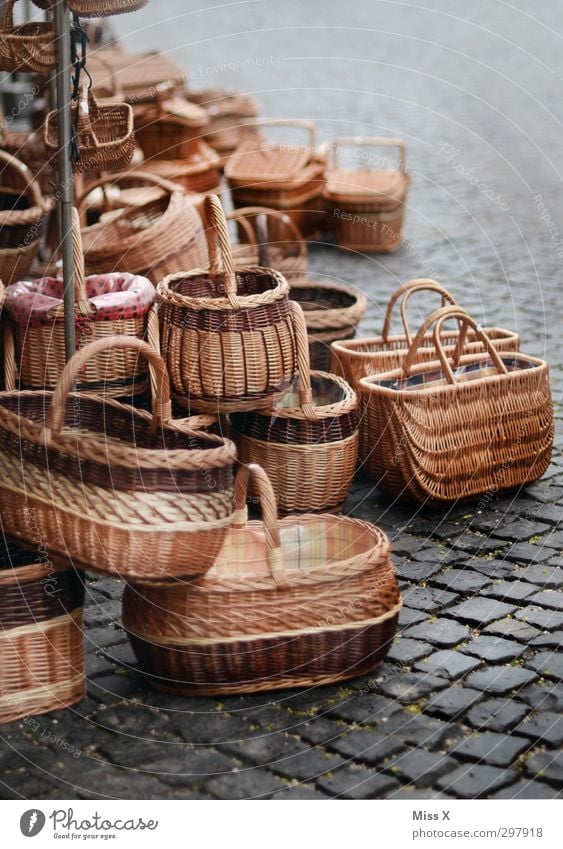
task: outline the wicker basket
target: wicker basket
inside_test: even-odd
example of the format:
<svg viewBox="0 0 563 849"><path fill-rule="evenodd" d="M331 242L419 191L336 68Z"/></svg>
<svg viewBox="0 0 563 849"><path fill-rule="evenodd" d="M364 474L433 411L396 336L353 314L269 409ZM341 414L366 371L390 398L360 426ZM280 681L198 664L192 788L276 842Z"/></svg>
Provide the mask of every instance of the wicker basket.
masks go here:
<svg viewBox="0 0 563 849"><path fill-rule="evenodd" d="M221 178L219 157L211 147L203 141L199 140L194 152L187 158L178 160L156 159L145 160L132 170L132 175L138 170L149 172L182 186L186 190L203 194L212 193L219 193L221 189Z"/></svg>
<svg viewBox="0 0 563 849"><path fill-rule="evenodd" d="M13 10L16 0L4 0L3 6L2 21L0 25L0 71L13 72L27 72L48 75L56 66L56 33L52 22L34 21L17 26L14 25Z"/></svg>
<svg viewBox="0 0 563 849"><path fill-rule="evenodd" d="M131 106L125 103L99 102L85 84L81 90L80 97L72 106L72 118L79 155L79 160L73 163L73 169L78 172L95 172L125 169L131 162L135 148L133 129L133 111ZM55 153L58 148L58 113L53 111L48 114L45 122L44 139L46 147Z"/></svg>
<svg viewBox="0 0 563 849"><path fill-rule="evenodd" d="M169 371L174 392L189 399L190 409L201 412L222 413L267 407L273 395L289 387L296 371L296 362L293 317L288 298L289 285L278 272L257 266L234 267L224 212L217 197L209 194L205 200L206 215L210 223L209 234L210 269L170 275L158 285L159 315L162 319L162 350Z"/></svg>
<svg viewBox="0 0 563 849"><path fill-rule="evenodd" d="M370 672L380 665L393 640L401 603L386 536L372 524L339 516L326 515L291 517L277 522L275 499L265 473L257 466L243 466L236 481L237 526L230 531L217 562L202 581L156 589L127 586L124 592L123 621L141 668L151 686L159 690L198 695L241 693L327 684ZM246 522L247 481L250 473L260 494L264 522Z"/></svg>
<svg viewBox="0 0 563 849"><path fill-rule="evenodd" d="M330 371L343 377L356 389L359 381L364 377L400 368L413 340L408 321L407 308L410 299L416 292L432 292L441 296L442 306L447 304L456 305L455 297L439 283L431 279L422 278L409 281L398 288L391 297L387 307L381 335L374 337L348 341L336 341L331 344L331 354ZM513 331L496 327L487 327L484 332L498 351L518 351L520 342L518 334ZM432 333L428 333L422 342L417 355L419 361L435 360L436 356ZM465 344L465 353L478 353L484 350L482 340L470 327ZM458 329L442 332L441 342L448 355L453 352L458 341ZM404 330L403 334L391 335L391 329L394 309L399 303Z"/></svg>
<svg viewBox="0 0 563 849"><path fill-rule="evenodd" d="M208 89L196 92L191 91L187 94L191 100L206 109L210 121L205 131L205 138L221 157L224 163L230 154L241 144L257 134L256 119L258 115L258 106L255 100L248 95L236 93L221 89Z"/></svg>
<svg viewBox="0 0 563 849"><path fill-rule="evenodd" d="M163 98L158 95L154 102L144 105L135 106L135 133L137 142L141 148L146 160L160 159L177 161L183 159L188 159L198 151L204 129L209 121L207 114L202 108L190 102L183 96L166 93Z"/></svg>
<svg viewBox="0 0 563 849"><path fill-rule="evenodd" d="M158 580L201 575L214 563L232 519L232 478L236 452L233 443L200 431L192 431L170 420L169 380L162 359L150 345L136 338L120 336L97 340L79 351L65 367L55 393L34 391L0 394L0 504L5 533L33 545L33 537L22 519L25 509L32 515L34 532L42 537L49 554L69 557L81 567L137 580ZM89 359L114 347L135 351L148 359L155 371L157 392L152 415L113 400L69 392L73 382Z"/></svg>
<svg viewBox="0 0 563 849"><path fill-rule="evenodd" d="M155 285L166 275L182 269L189 270L205 265L207 257L207 246L203 225L195 205L200 198L196 195L186 194L181 187L148 172L139 171L134 174L124 173L103 177L91 184L77 201L78 210L82 210L88 194L98 186L121 185L133 182L136 186L142 183L158 187L163 190L159 195L139 205L133 205L119 211L110 217L82 230L86 268L88 273L104 273L126 265L130 272L148 277Z"/></svg>
<svg viewBox="0 0 563 849"><path fill-rule="evenodd" d="M6 539L2 533L0 537L0 657L0 724L14 721L23 717L58 710L76 703L86 695L83 649L82 617L84 588L80 574L68 565L55 565L45 556L25 551ZM24 512L19 518L22 523L30 522L30 516Z"/></svg>
<svg viewBox="0 0 563 849"><path fill-rule="evenodd" d="M239 265L259 264L264 267L271 267L283 274L291 285L302 279L306 276L308 259L307 244L290 216L286 213L264 207L251 206L237 209L227 215L227 219L237 221L241 242L233 248L233 256Z"/></svg>
<svg viewBox="0 0 563 849"><path fill-rule="evenodd" d="M136 53L132 54L119 47L106 47L90 52L88 56L88 69L94 81L94 90L98 96L111 97L118 94L137 108L140 104L153 104L160 92L161 97L165 92L172 93L178 89L182 89L186 81L186 75L183 69L169 58L168 54L156 52Z"/></svg>
<svg viewBox="0 0 563 849"><path fill-rule="evenodd" d="M302 311L297 304L293 304L299 363L299 392L293 391L279 398L268 410L236 414L232 416L233 436L242 462L256 463L264 468L272 484L280 511L286 512L320 512L340 510L348 494L356 468L358 455L358 416L356 395L343 379L320 371L310 372L306 325Z"/></svg>
<svg viewBox="0 0 563 849"><path fill-rule="evenodd" d="M16 357L22 388L35 389L54 389L65 366L65 343L63 299L64 283L62 279L49 277L34 281L22 281L7 288L6 309L14 325ZM73 224L73 244L75 303L75 320L77 349L91 341L118 335L145 338L151 309L155 297L155 289L147 278L121 272L85 277L78 214L74 209ZM77 388L108 397L114 397L142 392L147 388L147 371L135 350L116 348L105 352L103 356L89 360L81 372ZM152 322L158 321L153 314Z"/></svg>
<svg viewBox="0 0 563 849"><path fill-rule="evenodd" d="M474 320L458 307L445 307L433 313L422 325L399 369L360 380L359 388L361 403L361 457L364 469L382 489L402 499L438 507L459 501L474 500L486 493L494 494L530 483L541 477L549 466L553 439L553 410L546 362L515 352L499 353ZM443 321L456 319L460 325L459 338L451 366L440 340ZM414 364L425 335L434 325L434 342L439 361ZM461 355L468 326L480 338L485 350L481 353Z"/></svg>
<svg viewBox="0 0 563 849"><path fill-rule="evenodd" d="M9 130L4 133L0 144L0 148L13 155L28 166L44 195L49 195L53 193L53 185L55 178L56 156L48 153L44 144L42 131L29 132ZM16 174L15 179L5 170L2 175L2 185L16 187L20 185L21 177Z"/></svg>
<svg viewBox="0 0 563 849"><path fill-rule="evenodd" d="M230 157L224 169L230 188L235 208L258 205L287 212L305 238L315 235L323 228L325 205L323 200L325 157L315 149L316 138L315 127L311 121L296 120L261 120L254 125L259 129L267 126L298 127L308 131L308 144L303 146L273 145L261 136L255 140L250 139L242 143Z"/></svg>
<svg viewBox="0 0 563 849"><path fill-rule="evenodd" d="M332 157L327 168L324 198L332 213L332 217L338 246L352 250L374 252L392 252L401 246L404 209L409 180L405 166L405 145L401 139L371 138L338 138L332 147ZM363 147L399 147L400 156L398 168L373 168L367 167L351 170L338 168L338 150L344 146Z"/></svg>
<svg viewBox="0 0 563 849"><path fill-rule="evenodd" d="M103 17L132 12L139 10L147 5L148 0L66 0L66 4L71 12L81 17L92 18Z"/></svg>

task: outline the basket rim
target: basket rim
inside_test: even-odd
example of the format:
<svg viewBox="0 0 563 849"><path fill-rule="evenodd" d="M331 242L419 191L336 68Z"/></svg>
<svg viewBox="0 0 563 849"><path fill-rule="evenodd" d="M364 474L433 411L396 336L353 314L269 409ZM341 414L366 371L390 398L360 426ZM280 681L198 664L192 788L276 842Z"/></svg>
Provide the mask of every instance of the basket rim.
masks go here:
<svg viewBox="0 0 563 849"><path fill-rule="evenodd" d="M356 410L358 406L358 400L356 392L344 378L329 372L311 369L310 376L336 385L342 390L343 396L340 401L314 407L317 419L332 418L350 413ZM302 406L290 407L285 408L276 406L276 401L286 393L278 393L274 398L274 402L267 408L257 411L257 414L272 418L287 418L310 421L310 419L303 410ZM313 387L313 402L315 396Z"/></svg>
<svg viewBox="0 0 563 849"><path fill-rule="evenodd" d="M175 292L170 286L177 281L186 281L200 277L210 277L210 268L199 268L184 272L180 271L168 275L161 280L157 287L158 300L177 307L200 311L208 310L215 311L231 311L236 312L242 309L252 309L265 306L271 303L287 298L290 290L288 282L281 273L271 268L250 266L236 266L236 275L251 274L270 277L275 281L275 287L260 293L251 295L236 295L240 306L238 310L234 308L228 297L192 297Z"/></svg>
<svg viewBox="0 0 563 849"><path fill-rule="evenodd" d="M331 345L332 349L345 356L370 360L382 355L395 354L399 355L408 353L408 343L405 334L388 335L387 343L397 343L404 342L404 348L388 347L370 351L356 350L365 345L381 345L384 341L382 335L345 340L335 340ZM499 337L503 340L510 340L519 341L520 337L517 331L493 326L482 328L488 336L496 334L492 341L498 341ZM443 331L442 338L454 337L459 335L459 331ZM433 339L432 331L425 334L425 339Z"/></svg>
<svg viewBox="0 0 563 849"><path fill-rule="evenodd" d="M295 290L323 291L330 291L348 295L354 299L354 303L346 307L336 307L332 308L307 310L304 315L308 329L317 329L321 330L338 329L358 324L367 309L367 297L360 289L348 283L317 280L308 276L291 283L290 294Z"/></svg>

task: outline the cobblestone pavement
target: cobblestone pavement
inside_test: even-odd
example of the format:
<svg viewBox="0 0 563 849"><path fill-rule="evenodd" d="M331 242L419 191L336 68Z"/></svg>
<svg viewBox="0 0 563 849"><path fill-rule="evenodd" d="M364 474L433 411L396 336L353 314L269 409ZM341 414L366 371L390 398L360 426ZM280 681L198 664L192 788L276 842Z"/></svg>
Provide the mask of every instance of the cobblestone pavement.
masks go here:
<svg viewBox="0 0 563 849"><path fill-rule="evenodd" d="M519 329L525 352L545 355L550 360L558 428L553 463L543 480L516 496L492 498L482 509L466 505L438 515L391 502L359 477L346 507L352 514L375 521L389 533L405 601L397 639L383 667L374 675L339 686L217 700L160 696L144 688L119 622L122 583L107 579L89 579L86 619L88 698L78 707L1 728L0 773L3 797L76 798L442 798L555 798L563 787L563 571L561 517L563 497L561 406L563 355L561 344L563 229L560 176L563 163L561 113L561 9L545 0L533 4L478 1L474 3L424 2L256 2L193 13L200 1L165 4L185 15L162 22L162 3L117 22L133 49L168 48L192 69L194 88L224 82L256 93L266 115L295 115L317 119L322 140L338 134L398 134L407 139L412 182L404 248L393 256L353 256L319 244L310 250L315 271L362 286L371 301L362 333L378 330L386 300L397 284L414 276L436 276L482 321Z"/></svg>

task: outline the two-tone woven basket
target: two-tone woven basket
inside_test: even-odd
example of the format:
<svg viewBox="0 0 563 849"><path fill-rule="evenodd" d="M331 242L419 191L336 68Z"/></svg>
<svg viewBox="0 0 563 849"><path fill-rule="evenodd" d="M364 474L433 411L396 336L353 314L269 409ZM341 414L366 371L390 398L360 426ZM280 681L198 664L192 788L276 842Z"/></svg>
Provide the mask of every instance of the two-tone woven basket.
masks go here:
<svg viewBox="0 0 563 849"><path fill-rule="evenodd" d="M91 183L75 204L81 211L89 193L99 186L143 184L157 187L162 191L145 202L120 209L91 226L83 228L82 235L87 274L104 273L125 267L132 273L148 277L155 285L167 275L180 269L189 270L200 267L207 262L207 245L202 221L196 207L198 195L186 193L180 186L148 172L138 171L133 175L129 172L103 177Z"/></svg>
<svg viewBox="0 0 563 849"><path fill-rule="evenodd" d="M477 323L460 308L449 306L436 311L423 323L399 369L361 379L359 386L361 417L361 465L382 489L401 499L437 506L459 501L476 500L485 493L494 494L521 487L540 478L549 467L554 432L552 403L547 364L542 360L516 352L498 352ZM460 326L457 346L449 359L440 340L443 322L456 319ZM432 326L437 360L419 363L417 356L426 334ZM482 340L482 353L462 354L468 327Z"/></svg>
<svg viewBox="0 0 563 849"><path fill-rule="evenodd" d="M64 282L62 278L47 277L37 280L21 281L8 287L5 296L5 307L13 326L17 368L22 388L33 389L55 388L65 366L65 343L63 298ZM77 349L91 341L121 335L145 338L149 321L157 322L156 316L150 312L156 295L154 287L147 278L121 272L85 277L78 213L73 209L72 244L73 248L75 300L75 321ZM79 375L77 388L109 397L123 396L145 391L148 379L147 370L137 351L114 348L105 351L103 355L89 360Z"/></svg>
<svg viewBox="0 0 563 849"><path fill-rule="evenodd" d="M273 208L287 213L293 220L304 237L313 237L324 227L325 207L323 197L326 157L316 149L316 134L315 125L309 121L294 119L271 120L262 119L255 124L258 130L269 127L298 128L307 131L308 137L306 145L291 145L273 144L261 135L244 141L234 152L226 163L225 174L229 184L234 207L259 206Z"/></svg>
<svg viewBox="0 0 563 849"><path fill-rule="evenodd" d="M361 378L400 368L413 340L408 320L407 307L410 300L415 293L428 292L440 295L442 306L457 304L453 294L433 279L419 278L402 284L392 295L387 306L381 335L354 340L332 342L330 371L343 377L356 389ZM520 340L517 332L497 327L486 327L485 334L498 351L515 351L519 349ZM430 331L422 340L417 355L417 361L435 360L436 356L433 335ZM475 353L484 351L482 338L469 327L465 343L464 353ZM442 330L441 343L448 355L454 351L459 339L459 330ZM399 334L391 334L393 314L397 304L400 308L404 332Z"/></svg>
<svg viewBox="0 0 563 849"><path fill-rule="evenodd" d="M213 564L233 520L232 485L236 450L233 442L172 422L168 376L163 361L154 348L137 338L118 336L94 341L79 351L66 366L54 393L34 391L0 393L0 505L5 533L33 546L35 534L43 539L49 555L67 557L81 567L138 580L156 580L201 575ZM113 400L69 391L84 365L93 357L116 347L146 357L155 373L153 415ZM32 517L34 534L22 518L26 511Z"/></svg>
<svg viewBox="0 0 563 849"><path fill-rule="evenodd" d="M0 684L0 724L14 721L22 717L58 710L80 701L85 695L82 618L84 588L81 576L69 565L53 564L46 555L37 552L42 539L34 529L32 515L24 510L19 518L23 525L29 524L34 541L35 554L22 549L0 534Z"/></svg>
<svg viewBox="0 0 563 849"><path fill-rule="evenodd" d="M78 160L73 163L73 169L78 172L99 172L125 169L131 162L135 149L133 118L133 109L129 104L112 102L98 102L91 90L86 85L81 88L80 97L71 105L71 118L75 132L75 140L79 154ZM58 120L58 111L52 111L47 116L44 127L44 140L46 148L56 153L59 143Z"/></svg>
<svg viewBox="0 0 563 849"><path fill-rule="evenodd" d="M405 144L401 139L371 138L340 138L333 143L327 169L324 197L339 246L351 250L373 252L393 252L401 246L405 203L409 180L405 164ZM391 147L399 149L399 165L391 168L382 156L383 167L371 167L372 163L379 160L374 154L370 156L357 155L366 148ZM339 155L346 146L355 150L360 167L348 169L340 168Z"/></svg>
<svg viewBox="0 0 563 849"><path fill-rule="evenodd" d="M225 216L219 198L209 194L205 199L206 216L210 224L208 234L210 270L198 269L189 273L172 274L160 282L158 290L162 353L167 365L174 393L185 397L191 409L199 412L222 413L261 408L269 405L272 396L290 387L296 371L296 359L293 317L288 297L289 287L284 277L274 270L255 266L235 267L233 260Z"/></svg>
<svg viewBox="0 0 563 849"><path fill-rule="evenodd" d="M310 372L307 333L303 314L298 304L293 304L299 365L299 388L283 395L267 410L232 415L233 436L242 462L256 463L264 468L271 482L280 510L284 512L318 512L339 510L348 494L356 468L358 455L358 407L356 394L343 379L320 371Z"/></svg>
<svg viewBox="0 0 563 849"><path fill-rule="evenodd" d="M378 528L364 521L331 515L306 515L277 521L275 498L266 475L258 466L243 466L237 476L235 494L238 517L212 570L200 581L153 589L128 585L124 594L123 623L146 679L156 689L186 694L213 695L321 685L371 672L381 664L394 638L401 599L391 560L388 540ZM247 485L250 474L260 495L263 522L246 520Z"/></svg>
<svg viewBox="0 0 563 849"><path fill-rule="evenodd" d="M23 72L36 73L47 77L56 67L56 34L53 22L35 20L19 25L14 25L14 6L17 0L4 0L2 18L0 25L0 71L12 72Z"/></svg>
<svg viewBox="0 0 563 849"><path fill-rule="evenodd" d="M0 194L0 277L6 286L28 275L38 251L47 216L54 205L53 200L42 195L40 187L29 168L22 162L4 150L0 150L1 179Z"/></svg>

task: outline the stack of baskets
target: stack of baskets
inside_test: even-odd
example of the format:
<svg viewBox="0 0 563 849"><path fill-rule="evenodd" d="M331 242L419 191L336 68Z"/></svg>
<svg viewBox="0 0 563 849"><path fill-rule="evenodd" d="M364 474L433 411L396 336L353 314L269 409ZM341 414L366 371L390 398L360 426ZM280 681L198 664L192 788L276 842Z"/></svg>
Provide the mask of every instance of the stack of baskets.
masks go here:
<svg viewBox="0 0 563 849"><path fill-rule="evenodd" d="M221 179L220 164L219 156L204 140L197 140L192 153L182 159L174 160L159 158L152 158L139 164L131 173L134 175L136 169L155 174L164 179L182 186L186 190L203 194L219 192Z"/></svg>
<svg viewBox="0 0 563 849"><path fill-rule="evenodd" d="M325 201L332 212L332 221L335 230L337 243L340 247L358 251L389 252L397 250L402 242L402 229L407 190L409 181L405 164L405 146L403 140L382 138L341 138L336 140L332 146L326 173ZM340 167L339 154L344 147L352 148L356 151L362 151L366 147L396 147L399 151L399 165L391 168L387 162L382 162L386 167L370 167L372 160L368 157L360 157L360 167L348 169Z"/></svg>
<svg viewBox="0 0 563 849"><path fill-rule="evenodd" d="M225 175L229 183L234 207L263 206L286 212L291 217L305 237L316 235L322 229L324 216L323 192L325 183L324 176L326 164L325 157L316 149L316 132L313 122L302 120L261 120L255 125L261 130L267 127L297 128L308 132L307 144L301 146L274 144L260 136L255 139L249 139L241 143L229 159L225 167Z"/></svg>
<svg viewBox="0 0 563 849"><path fill-rule="evenodd" d="M135 105L135 133L136 139L143 152L145 160L158 159L177 161L189 158L197 151L203 132L209 121L207 114L202 108L178 94L168 95L164 97L158 97L153 103Z"/></svg>
<svg viewBox="0 0 563 849"><path fill-rule="evenodd" d="M254 99L247 95L236 93L221 89L207 89L199 92L189 92L190 99L206 110L209 118L209 123L205 129L205 137L207 141L217 152L223 162L242 143L256 135L257 130L255 123L258 113L258 107Z"/></svg>

